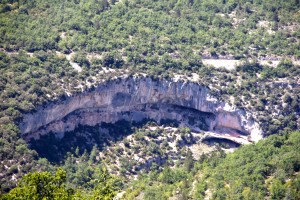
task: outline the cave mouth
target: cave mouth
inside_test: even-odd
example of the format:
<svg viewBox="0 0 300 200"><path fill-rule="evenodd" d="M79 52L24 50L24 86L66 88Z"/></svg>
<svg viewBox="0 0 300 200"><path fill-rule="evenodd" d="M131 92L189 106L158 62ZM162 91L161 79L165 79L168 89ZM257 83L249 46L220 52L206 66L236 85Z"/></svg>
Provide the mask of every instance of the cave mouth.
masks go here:
<svg viewBox="0 0 300 200"><path fill-rule="evenodd" d="M23 138L28 141L32 139L39 140L40 136L49 134L50 132L54 133L55 137L62 138L64 137L65 133L75 130L77 127L87 125L91 127L103 123L114 123L123 120L138 124L144 120L152 120L160 124L170 121L175 121L181 126L185 126L196 132L207 131L214 128L215 124L216 115L208 112L204 112L191 108L173 104L163 103L152 103L150 104L142 104L130 106L125 110L118 110L116 107L109 110L106 107L77 109L61 119L52 122L44 126L33 132L23 134Z"/></svg>
<svg viewBox="0 0 300 200"><path fill-rule="evenodd" d="M102 111L102 108L84 109L77 110L71 113L62 119L40 128L37 132L45 133L46 130L48 134L40 134L37 139L32 138L28 141L30 148L35 150L39 155L41 157L46 158L53 163L59 163L63 161L68 152L74 153L77 147L82 154L86 150L88 154L95 145L100 151L114 144L130 134L134 134L135 130L151 123L155 126L186 127L190 128L194 132L206 131L212 128L210 124L217 117L212 113L202 112L198 110L176 105L163 103L156 103L154 104L146 104L135 106L134 110L128 111L110 113ZM54 126L56 131L57 125L65 131L59 133L50 128ZM111 119L113 118L114 122L105 121L102 119ZM94 124L90 124L91 121L97 121L98 123ZM75 127L70 129L70 124ZM92 120L95 116L97 120ZM82 119L89 119L86 121Z"/></svg>
<svg viewBox="0 0 300 200"><path fill-rule="evenodd" d="M242 145L238 143L233 141L234 140L230 140L225 138L206 138L201 141L206 144L211 146L215 146L217 145L222 148L226 149L237 148L241 146Z"/></svg>
<svg viewBox="0 0 300 200"><path fill-rule="evenodd" d="M261 132L257 123L245 112L220 101L216 98L211 96L209 88L194 82L159 79L153 79L149 77L126 77L101 83L91 91L87 91L70 97L66 99L40 107L36 112L25 114L22 121L19 125L24 140L29 141L32 139L38 140L42 135L46 135L52 132L56 138L63 138L65 133L73 131L78 127L87 125L92 127L102 123L114 123L121 120L125 120L131 122L139 122L145 119L151 119L160 123L161 120L175 120L179 122L180 126L189 128L194 132L209 131L228 134L232 137L238 137L241 135L245 138L249 135L254 136L255 140L260 140Z"/></svg>
<svg viewBox="0 0 300 200"><path fill-rule="evenodd" d="M25 114L19 126L23 137L40 156L47 159L54 164L60 165L71 160L80 162L72 158L81 155L97 155L92 161L111 165L110 170L118 175L123 172L135 174L144 169L158 168L166 162L170 166L181 164L189 150L194 150L203 146L197 146L204 137L218 137L236 141L243 145L250 142L246 139L256 127L252 120L243 110L239 110L211 96L209 88L199 84L185 81L155 80L146 77L142 78L128 77L101 83L91 91L87 91L48 105L38 108L36 112ZM154 123L153 127L142 127L148 123ZM151 129L156 127L161 132L156 132ZM125 141L131 141L126 149ZM143 130L139 131L140 126Z"/></svg>
<svg viewBox="0 0 300 200"><path fill-rule="evenodd" d="M42 135L38 140L32 139L29 142L30 148L34 150L38 153L40 157L45 158L51 162L57 164L63 161L68 153L74 154L78 147L79 154L83 154L85 150L89 155L95 145L100 151L104 150L107 146L111 146L118 141L120 141L125 137L129 135L134 133L136 128L142 127L149 123L156 123L152 120L144 120L138 123L134 122L130 122L125 120L121 120L114 123L107 123L103 122L94 126L84 125L79 125L72 131L64 133L64 137L60 138L56 136L56 133L51 132L46 135ZM171 124L174 126L174 123Z"/></svg>

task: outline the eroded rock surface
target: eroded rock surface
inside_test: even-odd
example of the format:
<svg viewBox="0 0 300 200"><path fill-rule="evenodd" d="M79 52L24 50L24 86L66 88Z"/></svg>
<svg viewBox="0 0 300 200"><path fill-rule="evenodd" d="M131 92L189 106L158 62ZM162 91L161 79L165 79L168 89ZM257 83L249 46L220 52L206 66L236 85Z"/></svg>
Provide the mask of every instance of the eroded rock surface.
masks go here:
<svg viewBox="0 0 300 200"><path fill-rule="evenodd" d="M120 78L99 84L93 91L89 91L70 97L65 100L55 104L50 104L45 107L41 107L38 111L32 114L26 114L20 126L23 136L26 140L35 139L39 139L40 135L48 134L50 132L56 133L57 137L63 137L65 132L74 130L79 124L93 126L102 122L113 123L119 120L125 120L138 122L147 119L152 119L158 122L165 120L174 120L182 126L187 126L192 129L198 131L203 130L217 133L235 135L249 135L249 139L254 141L261 138L261 132L258 126L252 119L250 114L230 106L226 102L221 102L211 96L208 88L197 83L190 82L154 79L147 77L128 77L126 78Z"/></svg>

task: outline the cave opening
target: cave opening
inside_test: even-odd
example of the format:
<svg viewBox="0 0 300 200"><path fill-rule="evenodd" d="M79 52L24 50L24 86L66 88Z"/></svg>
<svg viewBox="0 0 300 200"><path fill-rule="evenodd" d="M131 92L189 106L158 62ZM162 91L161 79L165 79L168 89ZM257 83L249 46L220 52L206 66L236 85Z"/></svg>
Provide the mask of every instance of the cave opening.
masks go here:
<svg viewBox="0 0 300 200"><path fill-rule="evenodd" d="M234 140L230 140L225 138L205 138L207 139L203 139L202 142L211 146L215 146L217 145L222 148L226 149L237 148L241 146L242 145L238 143L233 141Z"/></svg>
<svg viewBox="0 0 300 200"><path fill-rule="evenodd" d="M49 134L40 136L39 140L31 139L29 142L30 148L35 150L39 155L40 157L47 158L50 162L55 163L60 163L66 157L67 153L75 153L76 149L79 148L79 154L83 154L85 152L90 153L93 147L96 146L100 151L104 149L108 146L112 145L116 142L121 140L128 135L133 134L136 128L141 127L145 124L155 122L152 120L144 120L138 123L134 122L130 122L125 120L121 120L114 123L107 123L103 122L94 126L84 125L79 125L72 131L66 132L62 138L57 138L56 133L50 132Z"/></svg>
<svg viewBox="0 0 300 200"><path fill-rule="evenodd" d="M95 146L101 151L117 142L122 140L125 137L135 132L135 130L151 123L156 126L160 125L172 127L187 127L194 131L205 131L210 129L210 121L215 119L215 115L211 113L203 112L193 109L181 106L163 103L158 103L154 104L147 104L135 106L135 110L121 112L119 113L111 113L111 115L118 115L118 120L114 122L100 122L95 125L83 124L79 122L83 116L90 116L91 109L85 109L77 110L60 120L52 123L62 123L69 124L70 121L77 124L73 130L65 131L62 136L53 131L40 135L38 139L30 138L29 143L30 147L38 153L40 157L47 158L50 162L57 163L62 162L66 156L68 152L74 153L77 148L78 148L82 154L86 150L88 154ZM97 114L101 116L101 108L92 110L93 114ZM39 131L47 130L47 126L41 127ZM75 116L78 121L74 122L74 116Z"/></svg>
<svg viewBox="0 0 300 200"><path fill-rule="evenodd" d="M92 165L105 164L112 173L128 177L147 170L160 169L165 165L169 166L182 165L189 152L197 156L197 151L205 151L211 147L202 143L202 137L213 136L230 138L227 140L216 139L212 142L208 139L203 141L210 143L229 143L231 147L230 139L237 140L242 144L247 143L247 136L253 127L253 123L248 118L242 110L238 110L210 95L209 89L198 84L186 82L174 82L166 80L159 80L155 81L149 78L127 78L117 81L105 82L96 87L94 91L88 91L40 108L34 113L26 114L19 126L22 132L22 136L39 155L54 164L63 165L69 162L78 163L92 161Z"/></svg>

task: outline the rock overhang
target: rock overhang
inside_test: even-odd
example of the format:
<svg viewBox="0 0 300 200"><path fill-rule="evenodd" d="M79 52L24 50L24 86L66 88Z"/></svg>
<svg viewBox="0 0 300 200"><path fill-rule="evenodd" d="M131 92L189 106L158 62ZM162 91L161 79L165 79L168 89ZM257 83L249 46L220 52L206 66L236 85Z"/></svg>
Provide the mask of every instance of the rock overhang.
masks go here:
<svg viewBox="0 0 300 200"><path fill-rule="evenodd" d="M123 77L101 83L91 91L86 91L80 94L72 96L60 102L50 104L40 108L34 113L24 115L20 128L23 136L26 140L35 139L39 139L39 136L51 132L55 132L62 137L64 132L74 130L79 124L84 125L95 125L102 122L111 123L124 119L134 121L142 120L148 118L159 122L162 119L168 119L177 120L183 126L187 126L193 129L199 129L199 126L208 126L208 131L219 132L226 131L234 134L240 132L249 136L250 140L257 140L261 138L261 132L258 125L245 111L237 109L211 96L209 88L194 82L178 80L155 79L148 77ZM190 124L187 118L196 120L196 124Z"/></svg>

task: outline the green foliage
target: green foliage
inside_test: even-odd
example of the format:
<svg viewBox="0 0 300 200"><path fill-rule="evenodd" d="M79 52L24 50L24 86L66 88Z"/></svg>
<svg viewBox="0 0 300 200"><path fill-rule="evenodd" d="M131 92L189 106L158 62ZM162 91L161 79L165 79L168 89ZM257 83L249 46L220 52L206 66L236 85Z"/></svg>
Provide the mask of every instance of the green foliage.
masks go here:
<svg viewBox="0 0 300 200"><path fill-rule="evenodd" d="M99 176L98 178L93 181L92 182L93 185L95 185L93 192L93 196L92 199L99 200L109 200L113 199L116 194L116 192L118 189L118 184L114 178L109 174L106 168L102 167L102 169L98 172Z"/></svg>
<svg viewBox="0 0 300 200"><path fill-rule="evenodd" d="M281 181L275 178L275 179L272 180L272 185L270 191L271 195L270 193L270 199L275 200L283 199L285 195L286 191L285 192L285 188Z"/></svg>
<svg viewBox="0 0 300 200"><path fill-rule="evenodd" d="M75 55L73 60L81 66L88 67L90 66L90 63L88 59L87 60L87 55L85 53L79 52L80 53L76 53L76 55Z"/></svg>
<svg viewBox="0 0 300 200"><path fill-rule="evenodd" d="M17 187L13 189L7 194L4 195L0 198L4 200L13 200L11 199L19 200L23 200L56 199L65 200L78 199L109 200L113 199L120 185L116 178L112 177L108 172L106 168L102 167L101 169L96 170L98 175L96 178L89 182L90 188L88 191L77 189L68 188L66 185L67 176L66 172L60 168L58 168L55 175L52 175L48 172L38 172L30 173L24 176L19 182Z"/></svg>
<svg viewBox="0 0 300 200"><path fill-rule="evenodd" d="M167 199L167 196L162 193L162 187L157 187L153 186L155 187L150 187L145 190L144 199L147 200L157 199L158 200L163 200Z"/></svg>
<svg viewBox="0 0 300 200"><path fill-rule="evenodd" d="M269 189L270 193L272 199L284 199L287 189L284 185L288 177L293 177L294 173L299 171L299 166L300 162L298 142L300 132L294 132L283 136L271 136L265 140L259 142L255 145L244 146L237 150L232 154L230 154L223 159L216 166L211 169L207 168L207 174L209 177L209 184L213 189L215 191L213 195L217 200L221 196L232 199L238 199L239 195L247 193L249 190L254 194L266 196ZM270 189L265 183L266 179L273 175L278 177L283 176L281 180L274 178L272 179ZM281 170L282 175L277 174Z"/></svg>
<svg viewBox="0 0 300 200"><path fill-rule="evenodd" d="M2 10L0 21L3 25L0 30L1 36L1 47L10 50L24 49L31 52L42 50L60 50L67 53L71 50L89 52L104 52L104 63L108 65L112 64L118 68L123 66L125 61L120 57L125 56L127 61L130 65L135 65L151 68L154 62L160 67L167 69L173 68L180 69L189 69L201 67L201 60L191 52L195 50L206 55L204 46L212 46L210 51L213 56L217 56L223 53L239 58L247 56L244 49L249 47L254 48L246 53L255 56L256 52L261 55L270 54L300 55L296 44L285 42L296 38L283 28L289 23L297 21L297 9L299 5L298 1L289 0L284 3L277 1L271 4L268 0L247 2L233 1L221 1L213 2L209 0L201 1L154 1L150 0L142 1L137 0L131 1L125 1L117 4L113 1L101 0L88 0L86 1L69 1L65 2L49 1L25 1L12 4L2 1L0 9ZM273 34L266 31L269 27L257 27L258 21L268 21L280 30ZM235 24L233 18L246 19L241 22ZM61 37L61 33L66 33L66 37Z"/></svg>
<svg viewBox="0 0 300 200"><path fill-rule="evenodd" d="M163 183L168 184L172 184L180 181L185 178L186 178L186 174L183 171L179 170L175 171L170 169L171 168L166 167L161 173L159 177L158 176L158 180L162 182Z"/></svg>
<svg viewBox="0 0 300 200"><path fill-rule="evenodd" d="M75 191L71 189L67 189L65 185L66 179L66 172L61 169L58 169L55 175L51 175L49 172L45 172L37 173L39 172L32 173L25 175L19 183L17 187L13 189L7 194L2 197L2 199L22 199L27 200L50 199L71 199L75 192Z"/></svg>
<svg viewBox="0 0 300 200"><path fill-rule="evenodd" d="M193 166L192 170L189 172L182 168L171 169L167 167L157 175L149 174L132 183L133 188L132 192L141 191L145 191L145 198L150 198L151 195L160 198L165 199L175 194L184 195L184 187L191 191L191 186L194 181L193 194L188 198L199 199L204 199L209 189L212 199L262 199L266 198L275 199L298 199L300 191L299 176L299 166L300 162L299 141L300 132L293 132L282 136L273 135L255 144L247 145L243 146L232 153L225 155L221 152L215 152L207 156L203 155ZM130 196L130 190L126 196Z"/></svg>
<svg viewBox="0 0 300 200"><path fill-rule="evenodd" d="M80 149L75 155L66 153L71 150L72 143L61 144L49 149L48 153L58 152L57 155L42 154L41 148L48 147L58 141L53 138L39 146L34 146L37 152L29 149L27 144L22 139L16 124L20 122L24 113L29 113L49 102L64 100L69 93L75 94L82 91L78 85L85 85L87 81L94 81L93 77L108 79L116 75L113 73L100 76L100 70L104 67L114 68L130 72L145 72L150 76L156 75L167 78L174 73L189 74L193 72L199 73L203 84L215 87L217 79L219 90L213 94L227 100L230 95L234 96L236 105L256 112L266 135L288 132L299 129L300 97L296 87L300 70L287 59L283 59L277 68L266 67L253 62L247 62L231 73L204 67L201 61L202 57L225 57L241 59L246 58L263 58L270 55L274 60L279 57L300 58L299 41L299 1L293 0L282 1L258 0L249 1L175 0L143 0L118 1L112 0L74 0L70 1L46 0L35 1L23 0L1 0L0 5L0 151L1 164L0 169L2 189L6 192L14 185L10 180L14 174L18 180L24 174L43 167L52 169L51 165L44 160L37 160L41 156L48 156L49 161L54 161L70 167L67 180L69 185L81 185L85 188L96 177L95 168L97 150L84 143L84 138L78 138ZM270 147L276 155L278 148L287 147L286 152L267 162L251 160L255 154L245 155L249 157L243 164L254 161L257 167L247 164L247 174L255 173L255 177L247 179L248 183L232 181L230 191L223 187L226 183L221 181L217 184L221 189L214 194L217 199L226 196L234 198L250 195L264 196L267 190L260 185L266 174L274 173L284 186L284 176L291 176L294 172L299 170L298 157L287 144L278 142L274 147ZM159 136L157 132L146 134L139 132L134 137L149 150L148 154L165 155L158 144L148 143L145 139L145 135L155 139ZM59 51L68 54L75 51L74 61L83 67L83 72L78 74L64 57L60 57L55 51ZM178 184L180 178L187 177L183 172L170 170L171 178L158 175L166 183L171 185ZM196 166L189 153L184 163L185 170L190 174ZM206 164L212 167L218 166L222 156L213 154L211 160ZM122 124L114 132L117 136L121 131L125 135L131 133L131 129ZM182 134L183 144L191 144L193 139L187 131ZM279 183L274 189L274 198L282 197ZM285 191L285 197L296 195L295 188ZM122 164L132 171L134 163L128 160ZM274 108L279 110L278 117L271 118ZM93 60L89 59L90 53L97 54L97 59ZM201 181L199 199L205 188ZM159 187L153 187L149 194L158 192ZM98 143L103 143L103 137L94 137ZM201 130L209 130L204 124L199 124ZM281 84L282 79L288 79L289 85ZM92 128L85 127L87 132L96 133ZM266 26L259 26L260 22L266 22ZM221 175L216 175L216 179L224 179ZM113 142L117 137L113 137L107 143ZM235 196L233 190L238 192L240 196ZM122 154L122 149L116 149L118 153ZM153 164L152 169L160 168ZM85 149L92 154L83 153ZM275 169L274 165L278 165L279 170ZM260 188L257 193L255 185ZM167 143L161 145L167 148ZM248 104L251 97L250 108Z"/></svg>

